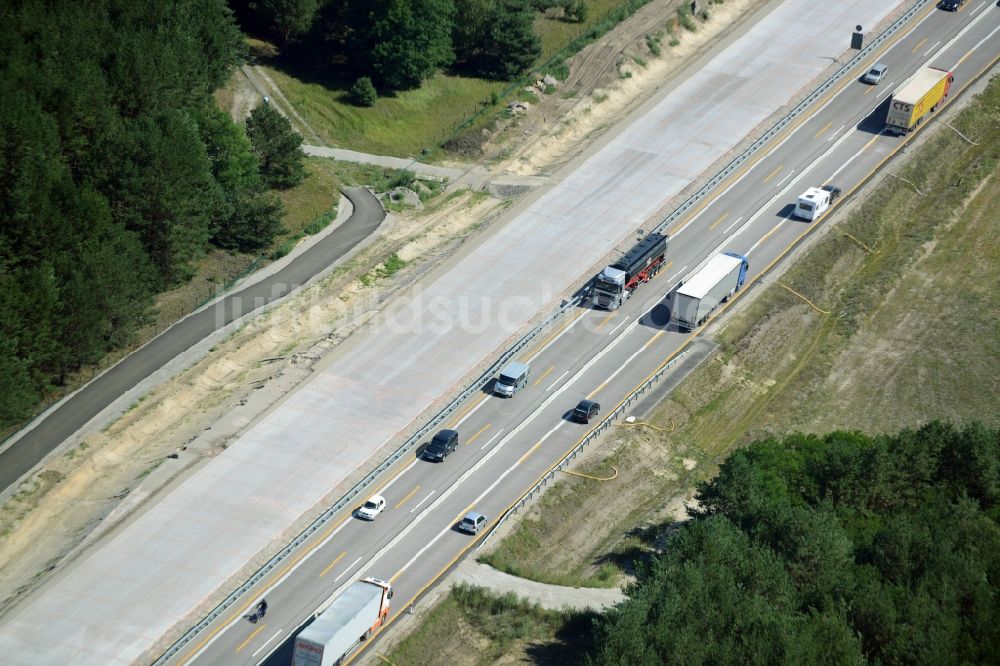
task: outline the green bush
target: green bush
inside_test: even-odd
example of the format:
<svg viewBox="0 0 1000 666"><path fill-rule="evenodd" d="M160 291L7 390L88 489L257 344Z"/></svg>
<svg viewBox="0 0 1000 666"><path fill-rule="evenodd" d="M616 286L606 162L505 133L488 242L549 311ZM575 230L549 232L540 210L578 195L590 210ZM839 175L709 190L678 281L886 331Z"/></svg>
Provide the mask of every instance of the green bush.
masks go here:
<svg viewBox="0 0 1000 666"><path fill-rule="evenodd" d="M352 103L359 106L370 107L374 106L378 97L377 92L370 78L365 76L359 78L351 87L349 91L349 98Z"/></svg>
<svg viewBox="0 0 1000 666"><path fill-rule="evenodd" d="M661 41L659 36L650 35L646 35L646 41L647 47L651 54L655 56L660 56L662 51L660 41Z"/></svg>
<svg viewBox="0 0 1000 666"><path fill-rule="evenodd" d="M697 26L691 12L689 7L686 4L677 9L678 19L683 28L691 32L697 31Z"/></svg>

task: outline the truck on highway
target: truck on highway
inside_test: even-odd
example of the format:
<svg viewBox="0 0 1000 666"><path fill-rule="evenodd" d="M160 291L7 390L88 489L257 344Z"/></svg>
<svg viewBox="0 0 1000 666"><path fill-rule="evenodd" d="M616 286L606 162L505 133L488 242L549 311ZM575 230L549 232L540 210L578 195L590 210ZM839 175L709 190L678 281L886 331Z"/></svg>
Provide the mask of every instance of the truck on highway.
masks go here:
<svg viewBox="0 0 1000 666"><path fill-rule="evenodd" d="M595 280L592 297L594 305L611 310L618 309L638 285L651 279L663 267L668 239L662 234L653 232L631 249L618 261L610 266L605 267Z"/></svg>
<svg viewBox="0 0 1000 666"><path fill-rule="evenodd" d="M684 283L674 292L672 316L680 329L692 330L703 323L720 304L726 301L742 287L745 281L749 265L747 257L734 253L727 252L714 257L688 281Z"/></svg>
<svg viewBox="0 0 1000 666"><path fill-rule="evenodd" d="M355 582L333 600L331 604L316 617L314 621L296 637L291 666L332 666L342 663L346 656L361 642L369 638L373 631L385 623L389 610L389 602L392 597L392 590L389 582L369 577Z"/></svg>
<svg viewBox="0 0 1000 666"><path fill-rule="evenodd" d="M946 70L932 67L924 67L919 70L895 91L890 100L886 121L886 131L901 135L907 133L916 127L929 112L935 111L947 96L954 78L952 73Z"/></svg>

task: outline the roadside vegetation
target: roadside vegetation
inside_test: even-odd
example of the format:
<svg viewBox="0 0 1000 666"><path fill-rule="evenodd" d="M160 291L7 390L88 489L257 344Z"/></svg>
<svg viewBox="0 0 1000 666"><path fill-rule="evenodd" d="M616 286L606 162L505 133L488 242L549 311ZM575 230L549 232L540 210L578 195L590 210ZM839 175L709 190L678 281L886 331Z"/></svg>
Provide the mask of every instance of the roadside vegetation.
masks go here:
<svg viewBox="0 0 1000 666"><path fill-rule="evenodd" d="M145 322L154 295L190 280L195 266L208 252L255 252L267 246L282 229L282 203L273 190L293 186L300 178L298 143L285 120L266 107L255 111L246 125L238 125L216 107L211 94L227 81L242 52L242 37L224 5L208 0L177 0L150 5L105 0L53 10L35 3L20 3L5 12L1 42L6 56L0 71L0 86L7 101L0 116L0 173L0 249L0 433L29 417L43 400L64 390L68 376L133 342Z"/></svg>
<svg viewBox="0 0 1000 666"><path fill-rule="evenodd" d="M599 459L583 465L581 471L607 477L610 464L619 470L615 481L600 482L572 476L553 485L485 559L496 567L537 581L600 586L647 574L655 581L676 578L679 567L702 567L690 549L667 550L666 543L686 518L685 504L697 508L692 489L716 476L729 456L754 441L783 437L790 432L858 431L872 435L920 426L933 418L964 425L979 420L987 429L1000 427L1000 329L996 324L1000 296L994 286L1000 283L1000 218L994 213L1000 205L1000 79L994 79L983 94L948 122L977 144L972 145L939 122L932 134L870 192L858 206L795 261L781 278L770 278L756 297L716 335L721 346L638 425L617 427L606 439ZM995 506L978 500L978 508L942 486L925 490L948 495L925 515L899 515L901 532L949 530L956 522L932 517L933 510L965 512L992 540L997 518ZM724 552L746 552L747 534L700 525L686 540L714 540ZM921 653L932 659L968 619L945 608L941 633L921 643ZM976 474L996 474L996 451L962 460L959 481L973 484ZM970 547L964 531L941 536L936 567ZM869 581L872 618L895 605L893 593ZM841 516L842 528L852 532L851 548L878 533L879 523L870 522L871 532ZM909 593L926 589L926 603L936 603L933 590L946 588L910 573ZM840 617L812 626L849 646ZM886 445L890 439L831 434L832 441L854 441L860 448ZM643 616L654 593L641 590L634 620ZM996 600L996 568L980 592ZM866 659L878 655L866 629L862 649ZM712 595L704 592L690 608L697 615ZM899 625L886 625L895 642L906 640ZM819 311L779 285L779 281L807 297ZM723 654L691 653L710 660L725 661ZM733 566L724 556L713 564L718 570ZM996 651L996 633L980 637ZM883 572L885 586L905 584ZM763 613L766 594L752 600ZM937 464L914 455L913 465ZM765 622L799 622L770 615ZM868 521L872 514L859 512L853 521ZM422 626L438 623L433 610ZM950 655L973 649L963 642ZM893 520L889 512L881 512L883 526Z"/></svg>
<svg viewBox="0 0 1000 666"><path fill-rule="evenodd" d="M439 155L439 148L466 131L476 131L509 115L505 105L512 100L538 102L522 90L540 74L551 74L561 81L568 75L567 59L648 4L649 0L560 0L397 0L393 2L356 1L341 3L233 3L240 23L251 38L252 59L276 86L320 141L370 153L429 158ZM694 17L677 15L665 23L672 32L682 18L695 24ZM363 40L348 36L364 32L368 37ZM555 93L555 87L547 86L544 94Z"/></svg>
<svg viewBox="0 0 1000 666"><path fill-rule="evenodd" d="M526 659L535 663L566 664L582 664L592 645L592 627L597 614L587 611L552 611L522 600L512 593L498 595L484 589L462 583L456 586L433 611L433 622L424 622L402 642L392 648L387 656L389 662L401 666L438 663L461 665L508 663Z"/></svg>
<svg viewBox="0 0 1000 666"><path fill-rule="evenodd" d="M595 665L670 663L923 664L989 663L1000 650L1000 515L1000 431L974 423L962 430L933 422L921 429L876 436L838 431L822 437L799 434L759 441L728 456L714 480L699 485L694 517L669 538L664 554L642 567L627 599L598 622Z"/></svg>

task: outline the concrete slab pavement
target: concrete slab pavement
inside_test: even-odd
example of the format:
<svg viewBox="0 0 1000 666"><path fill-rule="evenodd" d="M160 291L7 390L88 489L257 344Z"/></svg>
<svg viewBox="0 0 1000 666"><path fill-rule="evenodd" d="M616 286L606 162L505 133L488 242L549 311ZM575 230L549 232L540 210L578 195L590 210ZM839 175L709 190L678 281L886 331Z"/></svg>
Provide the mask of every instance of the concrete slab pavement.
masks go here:
<svg viewBox="0 0 1000 666"><path fill-rule="evenodd" d="M12 612L0 629L0 662L11 664L132 662L215 593L220 584L269 543L423 411L462 380L463 376L581 279L580 274L643 224L669 199L828 65L856 23L876 24L896 6L895 0L842 0L817 11L812 0L787 0L598 151L567 177L424 286L387 309L371 330L355 337L317 377L259 421L225 451L125 529ZM52 618L70 618L57 631L53 631Z"/></svg>

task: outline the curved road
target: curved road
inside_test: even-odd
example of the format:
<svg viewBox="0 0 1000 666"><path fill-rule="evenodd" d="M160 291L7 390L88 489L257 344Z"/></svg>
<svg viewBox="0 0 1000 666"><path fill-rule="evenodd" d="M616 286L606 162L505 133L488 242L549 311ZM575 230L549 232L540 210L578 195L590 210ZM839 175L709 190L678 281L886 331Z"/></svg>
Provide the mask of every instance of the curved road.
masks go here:
<svg viewBox="0 0 1000 666"><path fill-rule="evenodd" d="M256 310L293 292L349 252L378 228L385 216L382 206L366 188L345 188L344 193L354 206L354 213L344 223L306 250L296 259L274 274L227 296L213 304L186 317L83 387L0 453L0 490L6 489L34 467L49 453L113 402L161 367L217 330Z"/></svg>

